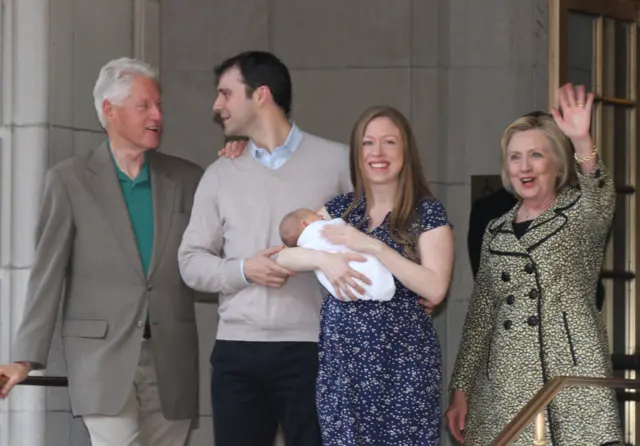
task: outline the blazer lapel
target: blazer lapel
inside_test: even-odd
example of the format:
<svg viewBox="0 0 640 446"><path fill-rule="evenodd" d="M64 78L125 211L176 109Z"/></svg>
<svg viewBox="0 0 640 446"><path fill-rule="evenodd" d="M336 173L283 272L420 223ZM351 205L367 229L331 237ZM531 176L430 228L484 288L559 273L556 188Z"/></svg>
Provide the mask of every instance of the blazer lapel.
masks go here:
<svg viewBox="0 0 640 446"><path fill-rule="evenodd" d="M580 197L580 193L577 189L567 188L560 193L554 205L533 221L530 227L520 240L520 241L528 252L532 252L538 247L561 231L567 223L569 219L565 211L574 206Z"/></svg>
<svg viewBox="0 0 640 446"><path fill-rule="evenodd" d="M526 251L517 238L514 232L512 222L514 218L516 208L514 207L508 212L493 222L489 227L489 231L492 235L489 244L489 250L492 254L519 257L523 257L528 255Z"/></svg>
<svg viewBox="0 0 640 446"><path fill-rule="evenodd" d="M151 184L153 204L154 222L154 236L152 257L147 277L151 277L155 271L161 258L165 243L169 233L173 214L175 197L177 189L176 183L169 175L163 167L163 164L154 150L149 153L149 159L151 175Z"/></svg>
<svg viewBox="0 0 640 446"><path fill-rule="evenodd" d="M561 231L568 221L568 217L565 211L573 206L579 200L580 192L574 189L564 189L559 195L554 205L534 220L523 236L519 240L514 234L513 223L519 204L503 216L498 219L491 225L490 230L493 234L489 247L490 251L495 254L518 256L526 256Z"/></svg>
<svg viewBox="0 0 640 446"><path fill-rule="evenodd" d="M144 278L141 262L129 216L120 185L117 178L116 172L107 147L104 142L100 147L94 150L93 154L87 165L88 173L87 177L90 188L106 218L110 223L122 248L138 274Z"/></svg>

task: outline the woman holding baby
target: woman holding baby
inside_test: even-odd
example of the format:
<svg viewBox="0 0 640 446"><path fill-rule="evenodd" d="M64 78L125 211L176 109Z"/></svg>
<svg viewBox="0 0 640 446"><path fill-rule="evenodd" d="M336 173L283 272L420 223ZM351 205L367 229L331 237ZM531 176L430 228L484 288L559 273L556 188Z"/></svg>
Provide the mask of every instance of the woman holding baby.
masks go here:
<svg viewBox="0 0 640 446"><path fill-rule="evenodd" d="M453 262L453 234L442 204L432 196L424 176L415 139L407 119L398 111L389 107L375 107L366 111L354 126L350 143L350 166L354 192L336 197L327 203L318 213L328 219L344 218L348 225L326 225L321 234L330 242L378 259L395 277L396 294L390 301L348 300L360 286L357 280L360 274L350 267L348 256L303 248L287 248L279 254L278 263L293 271L321 270L342 300L327 296L323 304L320 339L320 367L317 384L318 415L325 445L438 445L441 419L441 356L440 345L431 318L419 304L420 295L431 307L439 304L448 292Z"/></svg>

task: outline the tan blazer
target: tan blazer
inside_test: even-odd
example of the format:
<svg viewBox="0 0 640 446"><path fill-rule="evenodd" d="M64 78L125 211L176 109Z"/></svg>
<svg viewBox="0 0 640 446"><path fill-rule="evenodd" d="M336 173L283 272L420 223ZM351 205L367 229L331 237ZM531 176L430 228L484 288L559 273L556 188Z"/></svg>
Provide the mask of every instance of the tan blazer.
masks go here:
<svg viewBox="0 0 640 446"><path fill-rule="evenodd" d="M160 397L165 417L169 419L190 419L198 416L198 344L194 306L194 292L182 282L177 261L177 250L189 219L195 190L203 172L201 168L187 161L154 151L149 155L154 216L154 233L153 252L148 274L144 275L123 195L107 148L104 144L87 154L73 157L58 164L47 173L37 229L37 241L35 259L28 284L24 316L15 338L12 359L16 361L31 361L36 368L45 368L59 305L63 299L62 334L68 374L71 405L74 415L113 415L121 411L130 390L139 358L146 314L150 315L154 354Z"/></svg>

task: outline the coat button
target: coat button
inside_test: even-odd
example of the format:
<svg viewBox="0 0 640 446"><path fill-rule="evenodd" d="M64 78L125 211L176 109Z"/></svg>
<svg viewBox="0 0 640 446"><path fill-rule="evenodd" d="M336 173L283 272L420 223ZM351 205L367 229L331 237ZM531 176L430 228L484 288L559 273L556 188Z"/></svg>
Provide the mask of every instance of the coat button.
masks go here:
<svg viewBox="0 0 640 446"><path fill-rule="evenodd" d="M600 179L602 180L599 180L598 185L599 188L603 188L605 184L605 180L604 179Z"/></svg>
<svg viewBox="0 0 640 446"><path fill-rule="evenodd" d="M501 279L505 282L508 282L510 279L510 274L508 273L509 272L503 271L501 275Z"/></svg>
<svg viewBox="0 0 640 446"><path fill-rule="evenodd" d="M153 288L154 287L150 284L147 284L146 289L147 291L151 291Z"/></svg>
<svg viewBox="0 0 640 446"><path fill-rule="evenodd" d="M515 296L513 295L509 295L506 300L506 301L509 305L513 305L515 301Z"/></svg>
<svg viewBox="0 0 640 446"><path fill-rule="evenodd" d="M532 264L531 263L527 263L525 266L525 272L529 274L532 274L534 272L534 268Z"/></svg>
<svg viewBox="0 0 640 446"><path fill-rule="evenodd" d="M138 328L142 328L144 327L144 323L143 321L139 321L136 323L136 327Z"/></svg>
<svg viewBox="0 0 640 446"><path fill-rule="evenodd" d="M601 175L601 171L598 167L598 169L596 169L594 174L595 178L599 178Z"/></svg>
<svg viewBox="0 0 640 446"><path fill-rule="evenodd" d="M505 329L508 330L510 329L512 325L512 321L511 320L507 320L503 322L505 323L503 324Z"/></svg>
<svg viewBox="0 0 640 446"><path fill-rule="evenodd" d="M536 326L538 323L538 318L535 316L530 316L527 321L528 325L532 326Z"/></svg>
<svg viewBox="0 0 640 446"><path fill-rule="evenodd" d="M532 299L537 299L539 297L539 293L537 289L534 288L533 290L532 288L529 294L529 297Z"/></svg>

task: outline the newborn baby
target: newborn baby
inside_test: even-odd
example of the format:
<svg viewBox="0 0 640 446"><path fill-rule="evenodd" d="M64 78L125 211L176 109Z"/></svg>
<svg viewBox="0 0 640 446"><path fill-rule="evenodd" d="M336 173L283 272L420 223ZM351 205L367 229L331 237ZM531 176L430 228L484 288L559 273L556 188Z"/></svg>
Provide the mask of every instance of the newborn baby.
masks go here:
<svg viewBox="0 0 640 446"><path fill-rule="evenodd" d="M345 221L340 218L328 221L324 219L319 215L308 209L303 208L291 212L284 217L280 224L280 236L285 245L289 247L299 247L330 252L354 252L345 246L332 244L321 236L321 230L326 225L346 225ZM395 286L392 274L376 257L368 254L357 253L367 259L363 262L350 262L351 267L371 280L371 285L359 282L365 292L363 296L353 289L353 295L362 300L390 301L395 293ZM322 271L316 270L315 274L320 282L329 293L337 298L334 288Z"/></svg>

